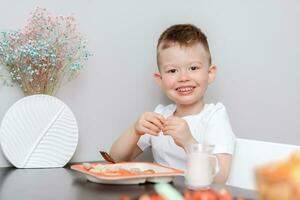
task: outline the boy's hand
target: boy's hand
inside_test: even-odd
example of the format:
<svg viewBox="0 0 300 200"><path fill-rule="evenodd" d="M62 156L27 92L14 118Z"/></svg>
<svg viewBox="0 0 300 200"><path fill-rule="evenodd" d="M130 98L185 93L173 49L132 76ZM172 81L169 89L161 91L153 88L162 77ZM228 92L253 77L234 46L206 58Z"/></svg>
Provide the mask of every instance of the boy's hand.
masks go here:
<svg viewBox="0 0 300 200"><path fill-rule="evenodd" d="M140 116L135 124L135 128L136 132L140 135L142 135L146 133L157 136L161 131L163 129L163 125L165 122L166 121L164 117L161 115L157 113L153 112L145 112Z"/></svg>
<svg viewBox="0 0 300 200"><path fill-rule="evenodd" d="M166 135L170 135L173 139L175 143L183 148L187 145L190 144L197 143L197 142L194 138L191 133L188 125L186 121L185 120L178 117L177 117L171 116L173 117L169 117L164 124L164 128L162 130L165 136Z"/></svg>

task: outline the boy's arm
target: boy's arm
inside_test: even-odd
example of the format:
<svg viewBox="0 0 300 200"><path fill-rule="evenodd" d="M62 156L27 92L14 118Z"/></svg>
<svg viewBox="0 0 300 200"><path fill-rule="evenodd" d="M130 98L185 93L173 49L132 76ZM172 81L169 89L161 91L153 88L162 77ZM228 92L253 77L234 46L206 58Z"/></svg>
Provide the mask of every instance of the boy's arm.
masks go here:
<svg viewBox="0 0 300 200"><path fill-rule="evenodd" d="M133 124L129 129L122 134L113 144L109 152L111 157L116 161L130 161L137 157L143 151L138 147L137 143L141 135L140 135L137 133L135 128Z"/></svg>
<svg viewBox="0 0 300 200"><path fill-rule="evenodd" d="M165 121L164 117L160 114L153 112L145 112L140 116L135 124L134 124L124 133L115 141L111 148L110 153L110 154L114 160L119 161L130 161L137 157L142 151L138 146L137 143L141 136L145 134L146 133L157 136L161 130L163 126L164 121Z"/></svg>
<svg viewBox="0 0 300 200"><path fill-rule="evenodd" d="M218 173L214 179L214 182L217 183L222 183L222 184L226 183L228 177L230 172L230 168L231 164L232 156L233 155L225 153L221 153L219 154L215 154L217 157L219 161L220 169L219 173Z"/></svg>

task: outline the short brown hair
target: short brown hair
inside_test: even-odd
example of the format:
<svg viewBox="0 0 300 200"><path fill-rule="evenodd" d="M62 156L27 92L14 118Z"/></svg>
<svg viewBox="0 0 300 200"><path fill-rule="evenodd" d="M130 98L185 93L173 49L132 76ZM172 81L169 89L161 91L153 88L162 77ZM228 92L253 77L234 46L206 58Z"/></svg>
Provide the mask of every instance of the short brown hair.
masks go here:
<svg viewBox="0 0 300 200"><path fill-rule="evenodd" d="M201 43L204 47L208 55L209 66L210 64L211 66L211 56L207 39L206 35L197 27L191 24L178 24L170 27L165 30L161 35L158 41L157 48L157 56L160 49L162 49L160 50L166 49L175 44L179 44L180 46L187 47L194 45L197 43Z"/></svg>

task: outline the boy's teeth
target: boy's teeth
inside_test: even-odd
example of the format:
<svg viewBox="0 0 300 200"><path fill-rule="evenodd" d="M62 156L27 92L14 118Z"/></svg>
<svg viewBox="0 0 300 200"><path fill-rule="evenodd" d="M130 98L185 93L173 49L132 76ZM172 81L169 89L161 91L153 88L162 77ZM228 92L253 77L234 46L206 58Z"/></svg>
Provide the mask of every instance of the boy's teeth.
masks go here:
<svg viewBox="0 0 300 200"><path fill-rule="evenodd" d="M181 92L190 91L194 88L190 87L185 87L187 88L178 88L177 91L183 91Z"/></svg>

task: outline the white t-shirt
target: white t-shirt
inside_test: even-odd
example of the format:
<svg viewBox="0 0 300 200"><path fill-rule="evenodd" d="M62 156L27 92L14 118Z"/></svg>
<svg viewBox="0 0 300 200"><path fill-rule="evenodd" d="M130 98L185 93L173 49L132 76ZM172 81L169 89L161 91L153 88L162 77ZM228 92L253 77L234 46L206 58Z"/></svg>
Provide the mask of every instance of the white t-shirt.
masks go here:
<svg viewBox="0 0 300 200"><path fill-rule="evenodd" d="M212 144L215 146L213 152L214 154L223 153L233 154L234 150L235 142L235 136L232 130L226 110L223 104L219 103L215 104L211 103L212 104L206 104L201 112L195 115L191 115L182 117L188 123L191 133L196 140L200 143L204 143L204 139L206 144ZM166 136L161 132L158 136L154 136L149 134L145 134L141 136L137 144L143 152L147 147L151 146L154 159L156 163L180 169L185 170L186 166L185 167L186 156L185 151L180 146L176 145L171 136ZM176 104L171 104L167 106L159 105L156 107L154 112L156 112L162 115L166 118L173 115L176 109Z"/></svg>

